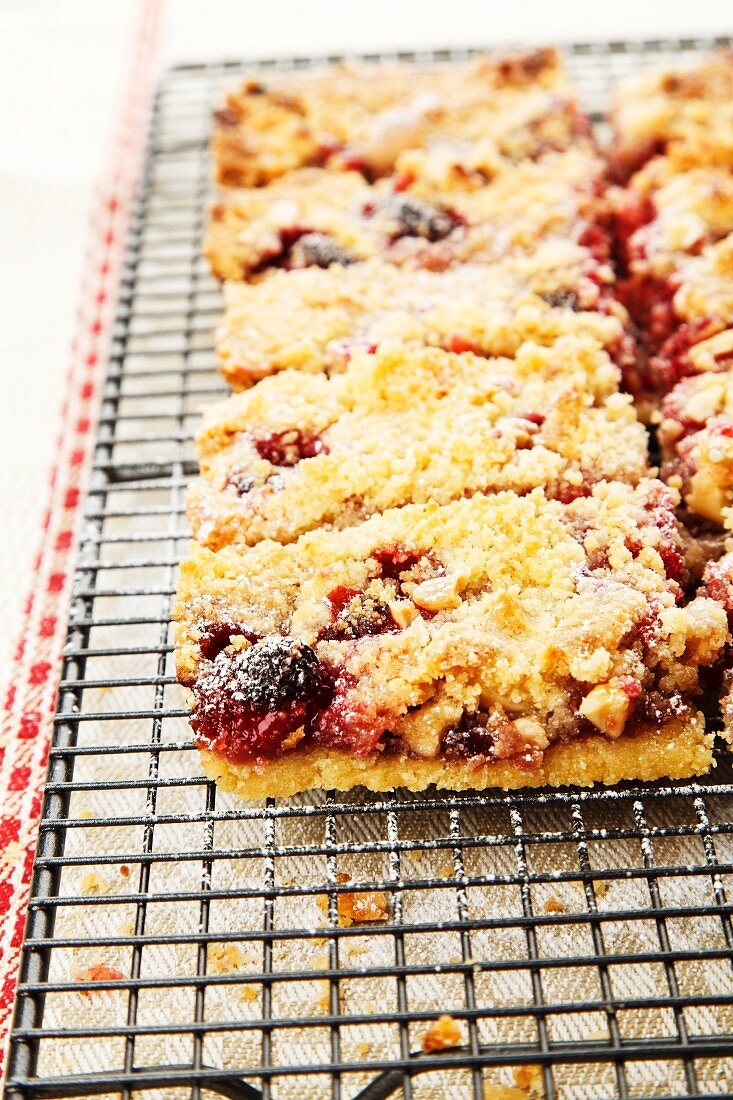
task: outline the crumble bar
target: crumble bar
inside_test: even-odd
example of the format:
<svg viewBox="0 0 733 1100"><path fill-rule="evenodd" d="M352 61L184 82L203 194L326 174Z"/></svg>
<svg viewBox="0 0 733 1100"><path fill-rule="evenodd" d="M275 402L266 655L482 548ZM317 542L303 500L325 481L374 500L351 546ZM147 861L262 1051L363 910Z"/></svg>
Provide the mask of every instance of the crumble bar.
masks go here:
<svg viewBox="0 0 733 1100"><path fill-rule="evenodd" d="M546 499L540 489L522 497L509 492L391 510L347 530L311 532L286 547L268 540L248 549L210 551L194 544L182 567L175 613L178 675L195 700L192 721L206 774L245 797L291 794L314 786L422 789L431 783L450 788L604 782L697 774L711 766L711 740L693 703L700 668L716 660L729 638L725 610L708 597L677 606L686 577L682 543L674 512L677 496L659 481L645 480L636 487L604 483L568 505Z"/></svg>
<svg viewBox="0 0 733 1100"><path fill-rule="evenodd" d="M399 340L405 348L434 346L453 351L512 357L527 339L546 345L571 333L593 336L624 370L636 364L636 347L624 307L613 297L611 266L594 261L586 248L571 241L542 241L532 254L509 257L497 264L464 264L439 272L406 269L375 259L346 267L274 272L268 279L252 284L229 282L224 284L225 315L217 330L217 352L220 371L234 389L243 389L264 376L286 369L330 374L344 369L355 350L375 350L386 340Z"/></svg>
<svg viewBox="0 0 733 1100"><path fill-rule="evenodd" d="M650 390L664 393L679 379L704 370L722 369L733 341L733 334L722 336L733 324L733 143L727 145L703 143L653 159L633 177L628 189L616 196L617 242L622 272L616 290L636 325L643 331L643 341L649 353L645 382Z"/></svg>
<svg viewBox="0 0 733 1100"><path fill-rule="evenodd" d="M192 484L187 506L195 538L215 550L228 543L253 544L266 537L285 543L318 526L348 527L390 507L433 500L442 503L473 493L512 489L521 493L541 485L548 495L567 500L586 494L601 479L637 482L647 470L647 432L635 416L630 397L614 392L618 372L593 340L565 336L550 348L524 343L513 360L460 355L433 348L409 351L389 341L374 354L356 353L345 373L331 377L283 372L211 409L198 436L198 453L204 478Z"/></svg>
<svg viewBox="0 0 733 1100"><path fill-rule="evenodd" d="M448 190L412 174L383 178L370 185L356 172L333 173L317 168L299 169L263 188L230 191L212 205L203 248L215 275L223 279L255 279L275 268L346 265L377 256L393 264L441 271L457 263L495 261L509 254L533 250L542 238L569 239L588 246L590 253L602 263L609 259L609 241L603 223L611 213L603 192L604 163L594 152L572 149L506 167L488 182L463 180Z"/></svg>
<svg viewBox="0 0 733 1100"><path fill-rule="evenodd" d="M225 187L259 187L297 168L317 165L337 169L357 169L371 179L392 171L399 156L409 149L444 144L459 164L477 141L492 145L494 156L514 158L534 157L549 149L592 140L587 119L580 113L558 53L552 49L537 49L496 58L481 56L468 62L429 66L350 62L295 74L263 73L228 91L223 108L215 113L213 149L217 181Z"/></svg>
<svg viewBox="0 0 733 1100"><path fill-rule="evenodd" d="M680 487L684 502L691 513L722 526L724 522L724 510L733 506L733 367L721 373L707 373L681 381L665 399L662 406L662 419L658 434L663 460L662 476Z"/></svg>
<svg viewBox="0 0 733 1100"><path fill-rule="evenodd" d="M733 51L724 49L692 67L652 72L622 83L616 90L611 114L615 135L612 159L618 176L626 178L652 157L665 152L672 143L694 142L701 136L713 133L730 133L733 126Z"/></svg>
<svg viewBox="0 0 733 1100"><path fill-rule="evenodd" d="M651 75L622 87L614 116L621 161L637 168L624 190L615 194L617 241L620 264L618 295L643 333L648 359L631 379L633 392L654 402L682 378L706 370L726 369L733 343L733 149L732 131L733 51L723 51L689 71Z"/></svg>

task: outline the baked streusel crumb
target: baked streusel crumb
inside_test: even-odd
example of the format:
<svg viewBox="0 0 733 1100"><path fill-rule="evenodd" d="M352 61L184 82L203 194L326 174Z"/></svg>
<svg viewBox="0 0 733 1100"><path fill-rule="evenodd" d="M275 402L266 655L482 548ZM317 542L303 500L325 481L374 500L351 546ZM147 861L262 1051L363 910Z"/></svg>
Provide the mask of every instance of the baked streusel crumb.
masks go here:
<svg viewBox="0 0 733 1100"><path fill-rule="evenodd" d="M537 160L504 166L489 182L481 176L480 182L462 177L436 185L427 175L402 174L368 183L356 172L333 173L321 168L302 168L264 187L227 192L212 206L204 246L214 274L223 279L253 279L274 268L346 265L374 257L407 267L443 270L458 263L496 261L506 255L532 251L542 238L569 239L588 246L592 254L602 260L608 259L608 241L599 224L608 214L607 202L600 196L605 164L594 152L580 148L548 153Z"/></svg>
<svg viewBox="0 0 733 1100"><path fill-rule="evenodd" d="M228 92L223 108L216 112L213 151L218 182L224 186L243 187L259 186L300 167L319 165L335 169L357 169L370 178L389 173L405 150L441 145L447 148L458 165L470 160L475 143L490 147L494 159L535 157L550 148L564 149L570 144L590 141L590 126L578 109L558 53L552 49L537 49L496 58L480 56L469 62L429 66L351 62L295 74L269 73L248 79Z"/></svg>
<svg viewBox="0 0 733 1100"><path fill-rule="evenodd" d="M560 770L563 782L586 764L590 781L613 775L615 754L582 753L589 741L641 738L636 755L623 754L626 779L647 772L646 737L666 738L669 748L656 756L656 774L689 774L708 765L709 745L694 708L699 668L716 660L729 638L725 610L703 596L678 607L686 572L679 530L674 516L675 494L658 481L644 480L636 487L606 482L569 504L547 499L540 489L521 497L509 492L391 510L347 530L312 532L285 546L267 540L247 550L228 547L215 553L194 545L182 568L176 609L178 674L195 700L192 723L207 766L246 796L292 792L321 782L385 784L481 786L493 782L517 785L521 771L529 783L554 780L545 751L578 745Z"/></svg>
<svg viewBox="0 0 733 1100"><path fill-rule="evenodd" d="M508 257L497 264L465 264L440 272L406 269L375 259L349 266L274 272L269 278L253 284L229 282L224 285L225 315L216 335L220 371L235 389L243 389L260 378L284 369L333 373L344 369L355 350L374 350L387 340L399 340L406 349L427 345L494 356L513 356L527 339L547 346L565 334L586 334L595 338L622 367L635 363L635 346L624 307L613 297L609 264L598 264L584 247L569 241L541 242L531 254Z"/></svg>
<svg viewBox="0 0 733 1100"><path fill-rule="evenodd" d="M511 489L521 493L541 485L548 495L567 501L586 494L601 479L637 482L647 470L647 433L636 417L629 397L614 392L618 371L593 339L567 336L549 348L524 343L513 360L453 354L436 348L405 350L399 343L386 341L375 354L355 353L345 373L331 377L284 372L212 409L197 437L203 479L193 484L189 496L189 513L195 537L214 550L230 542L253 544L266 537L285 543L318 526L347 527L389 507L432 500L442 503L479 491Z"/></svg>

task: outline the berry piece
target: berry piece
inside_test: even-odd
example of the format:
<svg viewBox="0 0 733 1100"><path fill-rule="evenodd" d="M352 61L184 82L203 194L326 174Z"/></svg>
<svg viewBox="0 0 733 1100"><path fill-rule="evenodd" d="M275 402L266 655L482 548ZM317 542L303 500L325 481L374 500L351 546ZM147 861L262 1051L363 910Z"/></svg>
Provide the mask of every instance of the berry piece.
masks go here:
<svg viewBox="0 0 733 1100"><path fill-rule="evenodd" d="M393 235L395 239L405 236L421 237L431 242L436 242L444 239L461 223L461 219L449 209L427 203L408 193L397 193L392 195L379 205L378 210L387 216L394 224Z"/></svg>
<svg viewBox="0 0 733 1100"><path fill-rule="evenodd" d="M303 459L310 458L322 453L328 453L328 448L317 434L303 432L298 429L290 429L272 434L254 440L254 446L259 456L268 461L274 466L283 467L290 467L294 466Z"/></svg>
<svg viewBox="0 0 733 1100"><path fill-rule="evenodd" d="M291 247L288 254L288 265L292 268L303 268L311 266L326 268L333 264L349 265L355 262L356 257L347 251L330 235L318 232L308 232L299 238Z"/></svg>
<svg viewBox="0 0 733 1100"><path fill-rule="evenodd" d="M196 705L191 721L198 745L220 754L235 762L271 759L294 747L307 737L320 710L329 706L333 692L331 679L311 648L295 639L268 636L244 651L220 653L193 686Z"/></svg>
<svg viewBox="0 0 733 1100"><path fill-rule="evenodd" d="M332 622L320 632L319 640L337 640L356 639L367 636L372 636L396 630L397 626L388 606L381 601L356 589L340 586L329 593L328 600L332 610Z"/></svg>
<svg viewBox="0 0 733 1100"><path fill-rule="evenodd" d="M317 694L321 685L318 659L310 647L293 639L268 636L233 658L229 676L237 694L251 703L257 711L271 711L293 702L307 702Z"/></svg>
<svg viewBox="0 0 733 1100"><path fill-rule="evenodd" d="M242 468L238 466L234 466L229 471L226 482L226 486L233 488L238 496L243 496L250 492L255 484L254 480L250 475L246 474Z"/></svg>
<svg viewBox="0 0 733 1100"><path fill-rule="evenodd" d="M487 758L492 756L496 740L496 733L489 729L485 723L487 716L475 715L465 715L458 725L449 729L444 733L442 741L442 753L449 758L468 759L478 757Z"/></svg>

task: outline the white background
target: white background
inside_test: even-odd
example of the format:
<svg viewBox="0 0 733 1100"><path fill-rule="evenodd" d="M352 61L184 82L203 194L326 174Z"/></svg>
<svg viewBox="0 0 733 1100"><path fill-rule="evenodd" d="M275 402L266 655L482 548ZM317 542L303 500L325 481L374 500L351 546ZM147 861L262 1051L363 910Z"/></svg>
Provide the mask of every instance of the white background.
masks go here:
<svg viewBox="0 0 733 1100"><path fill-rule="evenodd" d="M103 167L139 10L135 0L0 0L0 328L0 681L20 628L20 610L27 591L45 503L87 232L86 222L94 185ZM167 0L162 29L160 64L214 57L263 56L454 45L491 45L509 41L544 42L632 37L689 36L733 33L733 0L631 2L627 0L501 0L314 0Z"/></svg>

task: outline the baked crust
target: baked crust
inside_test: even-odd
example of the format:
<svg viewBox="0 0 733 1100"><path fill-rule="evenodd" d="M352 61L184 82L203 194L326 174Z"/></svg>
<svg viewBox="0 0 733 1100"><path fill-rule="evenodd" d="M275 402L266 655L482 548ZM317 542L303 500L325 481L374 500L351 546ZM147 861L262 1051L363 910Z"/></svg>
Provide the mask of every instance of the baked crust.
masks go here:
<svg viewBox="0 0 733 1100"><path fill-rule="evenodd" d="M377 792L401 788L418 792L434 784L439 789L455 790L496 788L505 789L540 787L611 785L627 780L650 781L662 778L683 778L706 773L712 765L713 735L705 732L703 716L696 712L683 719L672 720L660 728L648 726L615 741L592 735L577 741L554 744L545 751L543 761L531 769L505 760L477 765L440 759L427 760L389 756L356 757L332 750L293 751L268 765L235 764L212 752L199 750L204 773L222 789L249 800L271 797L286 797L315 788L347 790L360 785Z"/></svg>

